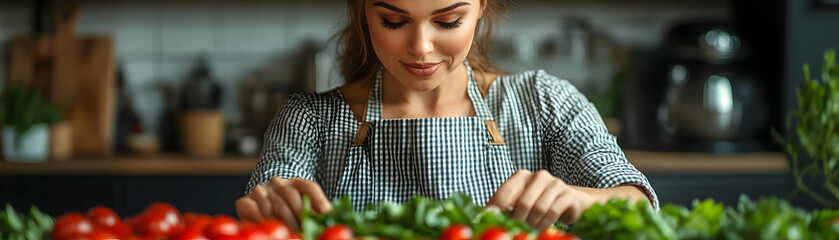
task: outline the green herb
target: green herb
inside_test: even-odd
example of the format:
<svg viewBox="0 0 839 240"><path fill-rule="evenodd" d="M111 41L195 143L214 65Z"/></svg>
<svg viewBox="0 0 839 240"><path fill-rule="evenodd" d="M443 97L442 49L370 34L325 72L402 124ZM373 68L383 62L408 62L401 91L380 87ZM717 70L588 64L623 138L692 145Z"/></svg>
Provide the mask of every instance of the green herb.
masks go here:
<svg viewBox="0 0 839 240"><path fill-rule="evenodd" d="M61 120L61 114L59 106L53 104L46 100L38 90L21 85L12 84L6 88L0 100L0 121L3 125L13 127L17 136L16 141L20 141L21 136L26 133L29 129L38 124L53 124Z"/></svg>
<svg viewBox="0 0 839 240"><path fill-rule="evenodd" d="M422 197L417 197L401 205L387 202L376 205L369 205L364 211L356 212L347 196L333 202L333 210L329 213L321 215L311 215L308 197L304 197L304 208L302 216L302 238L307 239L314 239L325 227L340 223L351 228L357 237L373 236L390 239L402 239L406 240L419 239L436 239L450 224L463 224L471 227L476 234L492 226L501 226L512 234L523 232L535 234L536 230L525 223L511 218L508 214L502 213L496 209L488 209L472 204L471 198L464 194L456 193L451 197L444 201L430 199Z"/></svg>
<svg viewBox="0 0 839 240"><path fill-rule="evenodd" d="M51 216L45 214L39 211L36 207L32 206L28 213L18 213L7 203L5 211L0 211L0 239L15 240L29 240L50 239L50 234L54 220Z"/></svg>
<svg viewBox="0 0 839 240"><path fill-rule="evenodd" d="M584 239L835 239L839 238L839 211L835 210L824 210L809 212L793 207L786 201L773 198L763 198L755 202L742 195L736 208L726 208L720 203L709 200L701 201L695 200L691 210L684 207L668 204L657 213L647 202L632 203L628 200L614 199L605 204L596 204L586 211L578 222L568 231Z"/></svg>
<svg viewBox="0 0 839 240"><path fill-rule="evenodd" d="M790 166L799 191L803 192L825 206L839 207L839 154L839 68L836 63L834 50L827 50L824 55L824 62L821 81L810 78L809 66L805 63L804 70L806 85L797 88L798 108L789 112L786 125L787 133L798 136L785 139L773 130L773 135L777 141L783 145L786 151L790 156ZM824 196L811 188L804 183L804 179L821 179L823 184L817 189L826 189L830 196ZM811 161L805 162L800 160L801 156L809 157ZM797 122L793 128L793 121Z"/></svg>

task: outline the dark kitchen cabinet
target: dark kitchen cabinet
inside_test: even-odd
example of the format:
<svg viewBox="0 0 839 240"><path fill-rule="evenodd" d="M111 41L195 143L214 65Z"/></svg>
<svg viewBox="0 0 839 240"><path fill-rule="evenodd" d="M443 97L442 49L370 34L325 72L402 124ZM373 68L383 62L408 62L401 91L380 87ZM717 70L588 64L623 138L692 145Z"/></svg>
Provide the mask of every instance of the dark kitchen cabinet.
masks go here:
<svg viewBox="0 0 839 240"><path fill-rule="evenodd" d="M669 203L686 206L691 206L694 199L703 199L712 198L729 206L735 205L739 200L740 195L744 194L755 200L760 196L784 198L789 196L794 186L791 176L785 173L772 173L770 174L648 174L647 176L656 191L661 205Z"/></svg>
<svg viewBox="0 0 839 240"><path fill-rule="evenodd" d="M242 196L249 176L1 176L0 181L0 203L9 203L18 210L28 209L33 204L43 211L54 216L70 211L85 212L93 206L102 205L112 208L121 216L130 216L138 213L153 202L170 202L182 212L194 212L212 214L224 214L236 216L234 203L236 199Z"/></svg>

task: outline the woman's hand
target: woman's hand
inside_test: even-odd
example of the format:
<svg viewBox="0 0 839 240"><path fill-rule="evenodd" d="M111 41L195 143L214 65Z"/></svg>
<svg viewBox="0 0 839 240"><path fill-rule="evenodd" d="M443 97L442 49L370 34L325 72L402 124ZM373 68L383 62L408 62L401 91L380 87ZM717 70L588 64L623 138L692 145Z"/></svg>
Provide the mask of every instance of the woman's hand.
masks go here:
<svg viewBox="0 0 839 240"><path fill-rule="evenodd" d="M579 219L583 212L596 202L595 198L589 194L574 187L568 185L560 179L552 175L547 170L541 170L534 173L527 170L519 170L501 185L486 206L496 206L503 210L513 210L512 217L524 221L542 231L558 220L567 223L572 223Z"/></svg>
<svg viewBox="0 0 839 240"><path fill-rule="evenodd" d="M277 219L283 221L291 228L298 231L300 230L300 218L303 207L302 195L309 196L313 210L317 213L324 213L329 212L332 208L331 204L324 194L320 186L316 183L301 178L285 179L274 176L268 183L254 187L252 192L241 198L236 201L236 209L240 220L245 221L260 222L266 219Z"/></svg>

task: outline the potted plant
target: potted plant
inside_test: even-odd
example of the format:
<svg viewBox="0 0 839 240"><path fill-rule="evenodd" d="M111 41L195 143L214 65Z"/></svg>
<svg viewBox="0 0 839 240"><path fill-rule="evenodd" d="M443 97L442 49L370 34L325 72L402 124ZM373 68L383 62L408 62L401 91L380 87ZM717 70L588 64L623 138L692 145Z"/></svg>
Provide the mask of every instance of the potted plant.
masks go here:
<svg viewBox="0 0 839 240"><path fill-rule="evenodd" d="M12 84L7 87L0 98L0 124L2 124L3 150L5 157L8 161L29 162L40 162L46 160L49 154L49 126L61 120L61 113L59 107L45 99L38 90L22 85Z"/></svg>
<svg viewBox="0 0 839 240"><path fill-rule="evenodd" d="M834 50L827 50L824 55L824 64L822 69L821 80L810 78L809 66L805 64L804 69L806 83L797 89L798 108L791 110L787 117L786 130L790 137L785 139L773 131L776 140L784 146L785 150L790 156L790 166L798 191L803 192L824 206L833 207L839 207L839 67L836 63ZM820 186L813 188L805 183L813 180L818 181Z"/></svg>

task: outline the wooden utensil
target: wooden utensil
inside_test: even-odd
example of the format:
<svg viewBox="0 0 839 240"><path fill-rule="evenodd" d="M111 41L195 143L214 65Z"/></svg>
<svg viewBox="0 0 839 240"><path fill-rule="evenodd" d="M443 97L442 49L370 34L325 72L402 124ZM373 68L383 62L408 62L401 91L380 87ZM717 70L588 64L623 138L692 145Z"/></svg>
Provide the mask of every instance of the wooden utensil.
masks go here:
<svg viewBox="0 0 839 240"><path fill-rule="evenodd" d="M70 130L63 130L59 137L65 137L66 142L73 142L72 152L74 156L106 157L112 155L113 121L115 102L115 60L114 41L112 36L87 36L79 37L75 35L75 27L79 14L78 6L55 8L55 32L32 36L22 36L14 39L12 54L11 81L27 83L35 86L45 93L52 102L62 106L64 120L69 122ZM54 152L62 149L53 149Z"/></svg>

